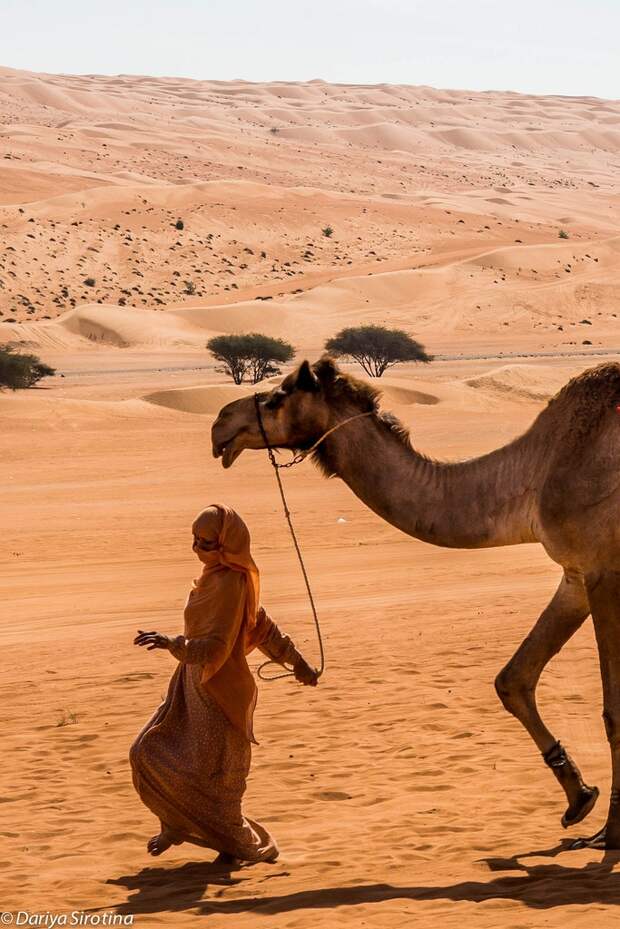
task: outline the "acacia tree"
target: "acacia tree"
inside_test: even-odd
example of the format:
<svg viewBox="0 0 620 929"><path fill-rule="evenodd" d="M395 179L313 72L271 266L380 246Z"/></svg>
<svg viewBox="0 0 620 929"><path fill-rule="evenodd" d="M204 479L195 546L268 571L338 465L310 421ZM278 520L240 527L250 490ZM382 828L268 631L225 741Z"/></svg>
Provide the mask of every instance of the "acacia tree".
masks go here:
<svg viewBox="0 0 620 929"><path fill-rule="evenodd" d="M423 346L402 330L388 328L376 325L365 326L345 328L325 343L326 350L332 355L350 357L360 364L365 372L372 377L381 377L387 368L401 362L410 361L430 362L433 357L427 354Z"/></svg>
<svg viewBox="0 0 620 929"><path fill-rule="evenodd" d="M215 370L231 377L236 384L241 384L247 374L254 385L266 377L281 373L278 364L289 362L295 355L293 346L283 340L269 337L259 333L236 335L223 335L212 338L206 345L213 357L223 365Z"/></svg>
<svg viewBox="0 0 620 929"><path fill-rule="evenodd" d="M7 387L13 390L30 388L41 379L55 374L55 369L41 362L36 355L19 353L9 344L0 345L0 388Z"/></svg>
<svg viewBox="0 0 620 929"><path fill-rule="evenodd" d="M210 339L207 343L207 348L211 354L223 366L215 369L219 373L223 373L230 376L236 384L242 384L248 365L248 357L246 337L241 335L221 335Z"/></svg>
<svg viewBox="0 0 620 929"><path fill-rule="evenodd" d="M277 339L257 333L247 335L251 350L248 369L253 385L267 377L280 374L281 370L278 365L291 361L295 353L293 346L281 339Z"/></svg>

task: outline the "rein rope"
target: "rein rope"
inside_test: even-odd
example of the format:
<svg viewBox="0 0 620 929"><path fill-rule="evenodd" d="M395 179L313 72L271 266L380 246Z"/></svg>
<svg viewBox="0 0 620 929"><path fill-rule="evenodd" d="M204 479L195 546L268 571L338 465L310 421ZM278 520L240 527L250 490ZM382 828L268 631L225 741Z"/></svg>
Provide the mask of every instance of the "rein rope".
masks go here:
<svg viewBox="0 0 620 929"><path fill-rule="evenodd" d="M323 674L325 667L325 656L320 624L306 568L292 521L279 471L300 463L322 443L326 437L342 426L351 421L365 416L372 415L372 411L354 415L337 424L328 430L308 449L295 455L293 459L286 463L278 463L275 458L274 452L266 433L259 405L259 393L254 393L254 402L257 420L261 434L267 450L270 462L274 470L285 516L300 566L309 600L316 631L320 655L320 664L318 670L318 678ZM290 676L294 676L294 670L287 670L278 674L268 677L263 673L263 669L272 664L278 663L270 659L258 666L257 673L260 679L267 681L273 681Z"/></svg>

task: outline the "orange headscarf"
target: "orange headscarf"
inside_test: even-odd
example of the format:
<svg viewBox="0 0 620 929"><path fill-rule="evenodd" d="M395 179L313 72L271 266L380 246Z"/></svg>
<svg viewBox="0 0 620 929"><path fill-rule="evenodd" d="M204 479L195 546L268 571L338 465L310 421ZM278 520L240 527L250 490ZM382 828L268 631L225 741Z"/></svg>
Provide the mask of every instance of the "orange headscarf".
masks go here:
<svg viewBox="0 0 620 929"><path fill-rule="evenodd" d="M189 596L184 614L186 638L207 637L222 647L223 662L214 662L203 666L201 682L223 711L231 723L253 741L252 718L257 696L256 684L244 656L252 647L252 633L255 629L260 593L259 571L251 555L249 531L244 521L234 510L222 504L214 504L205 509L194 521L193 530L201 539L217 542L217 548L209 552L200 552L204 567Z"/></svg>

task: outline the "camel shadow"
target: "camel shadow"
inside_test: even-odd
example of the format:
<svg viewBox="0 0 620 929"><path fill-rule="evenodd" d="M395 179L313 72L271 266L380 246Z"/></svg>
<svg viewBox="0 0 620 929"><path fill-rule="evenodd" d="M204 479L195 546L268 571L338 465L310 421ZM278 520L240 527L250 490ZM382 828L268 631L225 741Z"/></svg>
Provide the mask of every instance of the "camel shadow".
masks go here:
<svg viewBox="0 0 620 929"><path fill-rule="evenodd" d="M117 914L193 911L198 915L233 915L253 911L265 916L306 909L326 909L401 900L414 901L445 900L477 903L494 899L512 900L533 909L543 909L571 905L618 905L620 901L620 872L614 873L614 867L620 860L620 852L605 852L601 861L589 863L582 867L563 866L554 863L530 865L523 860L532 857L554 857L569 847L565 841L551 849L532 851L506 858L481 859L492 872L521 871L521 875L497 876L488 881L468 881L436 886L400 886L384 883L371 883L352 886L310 889L287 894L261 896L253 890L251 895L223 900L224 888L241 883L248 878L234 876L207 863L193 863L170 869L148 867L133 875L110 879L106 883L123 886L134 893L125 902L113 908ZM288 876L288 872L279 871L264 878Z"/></svg>

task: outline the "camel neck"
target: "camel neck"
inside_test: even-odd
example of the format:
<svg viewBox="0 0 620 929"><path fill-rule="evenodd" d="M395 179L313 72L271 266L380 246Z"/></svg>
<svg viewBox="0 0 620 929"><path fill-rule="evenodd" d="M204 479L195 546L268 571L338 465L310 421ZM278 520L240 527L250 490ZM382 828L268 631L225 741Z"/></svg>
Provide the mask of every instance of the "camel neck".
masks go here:
<svg viewBox="0 0 620 929"><path fill-rule="evenodd" d="M327 438L321 461L325 469L339 476L364 503L381 517L407 534L438 546L466 548L490 547L536 541L533 475L523 439L482 457L454 463L435 462L421 454L404 441L378 416L350 423Z"/></svg>

